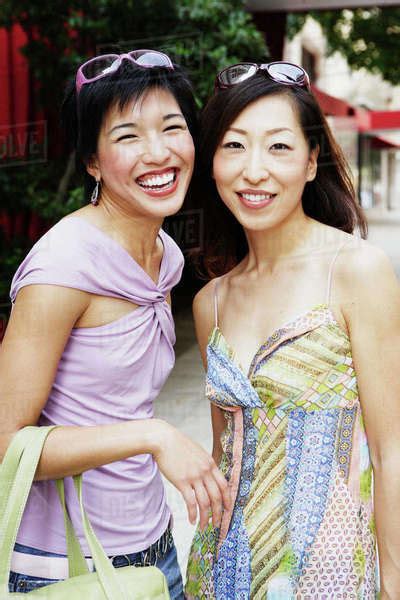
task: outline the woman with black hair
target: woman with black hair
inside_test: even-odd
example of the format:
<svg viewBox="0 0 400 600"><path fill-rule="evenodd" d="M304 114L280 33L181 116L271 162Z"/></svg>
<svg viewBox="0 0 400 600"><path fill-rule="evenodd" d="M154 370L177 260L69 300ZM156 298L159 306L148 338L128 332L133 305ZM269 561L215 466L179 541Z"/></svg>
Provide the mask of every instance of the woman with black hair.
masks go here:
<svg viewBox="0 0 400 600"><path fill-rule="evenodd" d="M180 210L193 172L196 117L192 89L183 71L161 52L143 49L126 54L96 57L80 67L63 106L63 122L75 148L78 165L84 172L91 203L60 221L35 244L13 278L11 293L13 309L0 354L0 381L2 404L1 454L5 451L14 433L27 424L58 425L46 440L13 555L10 592L27 592L69 576L63 518L53 480L83 472L85 509L102 544L115 566L156 564L166 575L172 599L183 598L182 582L170 526L171 519L160 471L181 491L193 523L199 506L201 524L206 523L210 506L217 526L223 497L227 503L227 483L212 459L203 449L166 422L153 417L153 402L173 367L175 334L170 304L170 290L181 278L183 255L173 240L160 228L164 218ZM66 504L90 566L90 555L79 519L79 507L71 479L66 480Z"/></svg>
<svg viewBox="0 0 400 600"><path fill-rule="evenodd" d="M211 281L197 295L193 304L196 328L207 376L206 395L211 402L215 460L229 481L232 507L223 512L220 528L210 525L196 534L189 561L186 592L188 599L227 600L376 599L379 592L377 544L379 548L381 599L398 598L400 587L400 493L399 380L397 374L400 349L400 294L394 271L383 253L352 233L356 230L365 238L367 224L356 200L346 162L310 89L307 73L299 66L280 62L263 65L243 63L229 67L217 76L215 92L202 114L201 158L209 184L202 266Z"/></svg>

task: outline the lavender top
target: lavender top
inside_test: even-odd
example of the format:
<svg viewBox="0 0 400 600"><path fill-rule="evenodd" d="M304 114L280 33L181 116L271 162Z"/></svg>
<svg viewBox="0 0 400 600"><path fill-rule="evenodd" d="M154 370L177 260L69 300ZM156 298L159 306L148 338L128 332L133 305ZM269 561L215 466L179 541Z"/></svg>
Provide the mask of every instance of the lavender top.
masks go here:
<svg viewBox="0 0 400 600"><path fill-rule="evenodd" d="M158 283L154 282L121 245L90 223L78 217L69 217L60 221L36 243L15 274L11 288L11 299L13 303L21 287L33 284L48 284L75 288L95 294L124 299L140 306L128 314L109 324L91 328L74 328L61 357L53 386L39 421L41 425L51 424L81 426L108 424L134 419L144 419L153 417L153 400L158 394L173 367L175 335L172 314L166 298L171 289L179 281L183 266L183 256L175 242L161 229L160 235L164 248ZM150 454L135 456L84 472L84 503L93 526L108 555L124 554L142 550L158 539L168 525L170 514L162 481L157 465ZM17 539L19 543L47 551L66 554L63 518L54 481L34 482ZM80 524L78 503L71 478L66 478L67 505L85 555L91 556Z"/></svg>

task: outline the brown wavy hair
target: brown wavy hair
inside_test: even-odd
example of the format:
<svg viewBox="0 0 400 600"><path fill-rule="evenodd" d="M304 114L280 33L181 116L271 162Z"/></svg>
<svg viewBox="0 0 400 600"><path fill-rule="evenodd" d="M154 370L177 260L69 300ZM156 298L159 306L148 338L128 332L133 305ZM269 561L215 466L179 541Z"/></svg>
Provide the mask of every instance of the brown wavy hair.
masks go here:
<svg viewBox="0 0 400 600"><path fill-rule="evenodd" d="M316 178L311 182L307 182L302 195L302 203L305 214L324 224L329 225L350 233L357 228L364 239L367 235L367 223L362 210L357 201L350 169L341 149L335 140L319 104L310 90L297 86L288 86L272 81L261 72L253 77L228 89L216 92L209 100L202 112L200 124L199 164L201 187L201 200L200 204L204 214L204 236L201 250L192 256L197 270L201 277L207 279L222 275L230 270L241 261L248 251L247 241L242 227L220 199L211 175L214 155L220 142L229 126L249 104L264 96L281 95L288 97L298 115L301 127L309 146L310 151L319 146Z"/></svg>

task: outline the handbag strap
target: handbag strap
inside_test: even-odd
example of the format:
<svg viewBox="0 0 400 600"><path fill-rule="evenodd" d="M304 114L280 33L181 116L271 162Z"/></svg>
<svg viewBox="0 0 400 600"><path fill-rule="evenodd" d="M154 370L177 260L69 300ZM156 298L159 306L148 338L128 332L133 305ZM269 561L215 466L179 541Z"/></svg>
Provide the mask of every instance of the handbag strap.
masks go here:
<svg viewBox="0 0 400 600"><path fill-rule="evenodd" d="M60 479L55 481L63 512L66 537L67 550L69 570L69 577L73 577L84 574L89 572L89 568L85 559L79 542L74 530L73 525L67 510L65 499L64 479Z"/></svg>
<svg viewBox="0 0 400 600"><path fill-rule="evenodd" d="M90 548L94 564L106 596L110 600L128 600L124 590L121 589L113 566L94 532L83 505L82 482L82 475L76 475L73 478L79 501L83 526L86 539Z"/></svg>
<svg viewBox="0 0 400 600"><path fill-rule="evenodd" d="M48 427L26 427L17 432L11 441L0 468L0 490L5 484L8 493L0 495L0 598L8 596L8 583L12 554L20 524L46 437L55 426ZM83 506L82 489L82 476L76 475L74 481L78 494L85 536L91 550L98 577L104 591L107 600L126 600L125 591L121 589L114 569L93 531ZM71 537L69 550L76 547ZM73 530L73 523L69 521L68 525ZM81 550L80 557L84 560ZM75 541L79 544L74 533Z"/></svg>
<svg viewBox="0 0 400 600"><path fill-rule="evenodd" d="M19 431L14 437L12 441L13 445L12 449L5 456L3 462L0 466L1 479L0 492L0 515L2 519L6 517L7 513L6 508L12 486L14 482L20 461L24 450L37 434L37 427L31 426L27 426ZM69 569L69 577L80 575L89 572L88 567L83 555L80 545L76 536L69 516L66 507L63 480L56 480L56 484L64 514L64 520L68 553Z"/></svg>
<svg viewBox="0 0 400 600"><path fill-rule="evenodd" d="M26 445L32 440L35 433L35 427L27 426L15 435L12 440L12 451L7 450L7 451L0 466L0 475L1 479L0 492L0 529L1 527L1 522L4 517L8 500L18 467L21 458Z"/></svg>
<svg viewBox="0 0 400 600"><path fill-rule="evenodd" d="M0 469L0 487L8 491L1 495L0 512L1 517L0 524L0 598L6 589L8 593L8 583L12 554L22 517L45 440L47 436L54 427L26 427L16 433L9 444Z"/></svg>

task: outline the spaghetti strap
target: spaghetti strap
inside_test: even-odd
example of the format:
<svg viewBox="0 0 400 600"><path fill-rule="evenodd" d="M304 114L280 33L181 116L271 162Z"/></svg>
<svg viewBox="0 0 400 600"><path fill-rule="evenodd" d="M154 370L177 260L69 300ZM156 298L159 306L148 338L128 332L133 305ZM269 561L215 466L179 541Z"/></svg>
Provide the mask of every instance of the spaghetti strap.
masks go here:
<svg viewBox="0 0 400 600"><path fill-rule="evenodd" d="M215 323L215 327L218 327L218 290L219 280L217 279L215 280L214 289L214 313Z"/></svg>
<svg viewBox="0 0 400 600"><path fill-rule="evenodd" d="M331 298L332 279L334 267L338 256L340 252L349 240L345 239L338 247L335 252L330 264L329 268L327 285L326 300L326 304L328 307L330 306Z"/></svg>

